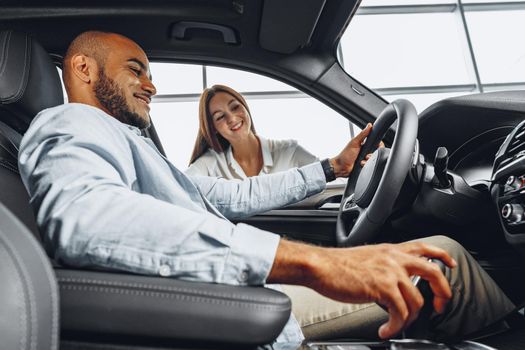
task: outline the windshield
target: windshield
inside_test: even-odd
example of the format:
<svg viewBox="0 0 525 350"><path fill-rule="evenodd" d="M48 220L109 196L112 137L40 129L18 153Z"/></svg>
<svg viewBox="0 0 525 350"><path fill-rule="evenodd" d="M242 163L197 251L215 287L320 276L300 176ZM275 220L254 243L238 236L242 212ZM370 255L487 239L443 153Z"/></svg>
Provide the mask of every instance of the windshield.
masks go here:
<svg viewBox="0 0 525 350"><path fill-rule="evenodd" d="M363 0L359 9L347 28L341 40L338 52L341 64L350 75L379 94L388 101L405 98L413 102L419 112L438 100L449 97L479 92L525 88L525 45L521 34L525 32L525 1L455 0Z"/></svg>

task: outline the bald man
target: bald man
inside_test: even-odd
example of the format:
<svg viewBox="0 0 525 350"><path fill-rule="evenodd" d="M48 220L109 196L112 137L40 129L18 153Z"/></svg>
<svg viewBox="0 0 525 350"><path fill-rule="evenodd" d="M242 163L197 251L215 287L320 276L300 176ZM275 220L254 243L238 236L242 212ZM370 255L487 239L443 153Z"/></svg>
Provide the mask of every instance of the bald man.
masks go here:
<svg viewBox="0 0 525 350"><path fill-rule="evenodd" d="M430 283L434 296L433 332L436 337L457 336L477 330L503 317L513 309L512 303L460 245L446 237L434 237L417 242L373 245L351 248L322 248L285 240L275 234L242 224L234 225L227 219L237 219L293 203L323 190L329 175L320 162L281 173L235 181L206 177L187 177L158 152L152 141L141 136L141 130L150 126L149 103L156 92L145 53L136 43L121 35L98 32L85 32L73 41L64 59L64 80L70 103L43 111L38 114L21 142L19 161L22 178L30 194L48 253L62 263L77 267L100 267L189 280L238 285L287 284L284 290L292 298L293 314L277 341L301 341L304 335L310 339L375 336L386 338L394 336L416 318L423 303L421 293L411 284L410 275L420 275ZM344 148L338 156L328 160L336 175L346 177L352 170L361 144L371 129L367 128ZM436 265L421 257L440 258L448 267L445 277ZM389 313L383 312L375 303L383 305Z"/></svg>

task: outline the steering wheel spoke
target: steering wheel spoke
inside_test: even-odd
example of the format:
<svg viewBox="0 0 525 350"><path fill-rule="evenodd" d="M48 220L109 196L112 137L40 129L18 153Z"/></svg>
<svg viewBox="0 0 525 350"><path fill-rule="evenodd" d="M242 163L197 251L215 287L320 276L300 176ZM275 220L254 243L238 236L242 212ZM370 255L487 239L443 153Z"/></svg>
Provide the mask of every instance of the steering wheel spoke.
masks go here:
<svg viewBox="0 0 525 350"><path fill-rule="evenodd" d="M359 221L361 216L366 215L366 208L362 208L358 206L355 202L347 201L346 205L347 207L348 208L342 210L340 214L344 216L344 220L346 227L346 231L350 232L353 226Z"/></svg>
<svg viewBox="0 0 525 350"><path fill-rule="evenodd" d="M351 194L351 195L347 197L344 200L340 210L342 211L340 212L346 212L355 210L358 207L354 199L354 194Z"/></svg>

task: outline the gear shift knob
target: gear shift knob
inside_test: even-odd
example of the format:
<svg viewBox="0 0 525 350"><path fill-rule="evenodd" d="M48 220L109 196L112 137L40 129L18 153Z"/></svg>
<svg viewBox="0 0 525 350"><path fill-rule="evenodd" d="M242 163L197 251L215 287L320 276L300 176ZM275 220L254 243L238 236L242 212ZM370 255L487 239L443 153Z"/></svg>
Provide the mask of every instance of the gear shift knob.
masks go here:
<svg viewBox="0 0 525 350"><path fill-rule="evenodd" d="M448 151L446 147L439 147L436 152L434 163L434 172L437 179L439 183L439 187L446 188L450 187L451 183L449 179L447 174L448 170Z"/></svg>
<svg viewBox="0 0 525 350"><path fill-rule="evenodd" d="M433 310L433 299L434 295L428 282L419 276L413 276L412 281L419 290L424 300L424 304L421 310L420 310L418 318L402 333L402 338L407 339L427 339L429 335L430 325L430 320ZM429 261L438 265L443 274L445 274L445 265L440 259L429 259Z"/></svg>

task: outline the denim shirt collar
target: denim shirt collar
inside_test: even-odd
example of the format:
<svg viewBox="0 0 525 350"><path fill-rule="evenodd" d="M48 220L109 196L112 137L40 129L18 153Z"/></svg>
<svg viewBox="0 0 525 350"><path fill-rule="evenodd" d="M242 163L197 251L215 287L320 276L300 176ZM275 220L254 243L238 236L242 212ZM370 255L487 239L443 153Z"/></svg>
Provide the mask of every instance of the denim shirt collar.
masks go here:
<svg viewBox="0 0 525 350"><path fill-rule="evenodd" d="M134 133L139 136L142 136L142 130L134 126L128 124L124 124L125 128L126 127Z"/></svg>

